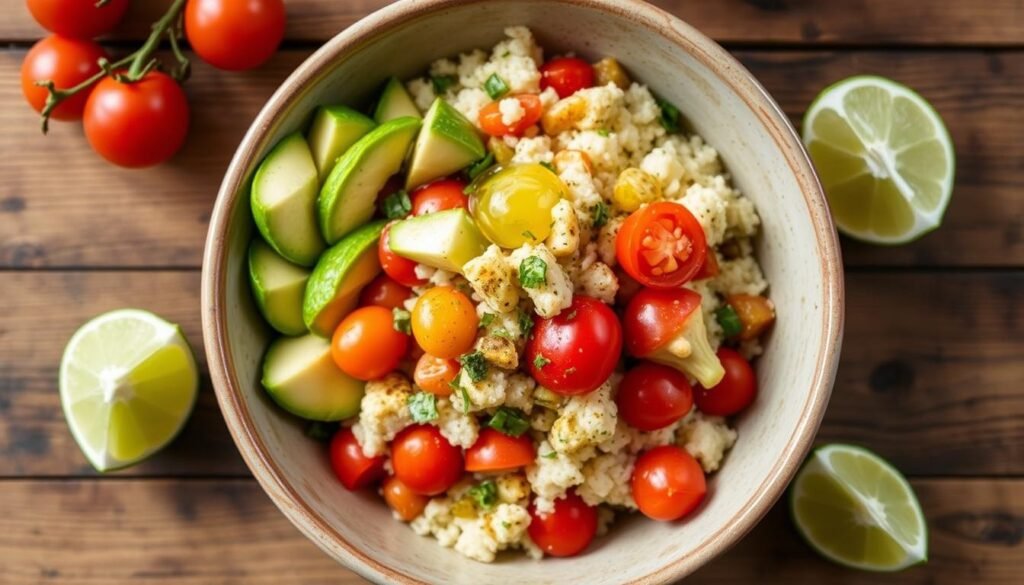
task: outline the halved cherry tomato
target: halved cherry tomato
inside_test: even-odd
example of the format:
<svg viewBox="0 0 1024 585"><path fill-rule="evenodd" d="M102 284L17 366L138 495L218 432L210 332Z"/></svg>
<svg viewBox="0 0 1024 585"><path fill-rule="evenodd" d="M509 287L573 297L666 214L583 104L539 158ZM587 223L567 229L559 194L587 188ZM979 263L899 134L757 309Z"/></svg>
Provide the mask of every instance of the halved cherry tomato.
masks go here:
<svg viewBox="0 0 1024 585"><path fill-rule="evenodd" d="M707 414L717 416L732 416L747 408L755 399L757 392L757 382L755 373L749 362L736 351L728 348L723 347L718 350L717 355L725 371L725 375L721 382L709 390L699 386L695 390L694 399L699 410Z"/></svg>
<svg viewBox="0 0 1024 585"><path fill-rule="evenodd" d="M59 35L51 35L37 42L27 53L21 66L21 85L24 96L31 106L38 112L43 111L48 95L47 89L36 84L37 81L51 80L57 90L72 88L88 79L100 71L98 60L107 56L101 46L90 40L79 40ZM81 119L91 87L70 97L53 110L50 115L52 119L63 120Z"/></svg>
<svg viewBox="0 0 1024 585"><path fill-rule="evenodd" d="M286 12L283 0L188 0L184 16L185 33L192 48L203 60L220 69L234 71L251 69L264 63L273 55L285 34Z"/></svg>
<svg viewBox="0 0 1024 585"><path fill-rule="evenodd" d="M540 514L532 503L529 508L531 520L527 530L532 541L547 554L556 557L567 557L576 555L585 549L591 542L597 531L598 516L596 508L588 505L574 491L570 491L564 498L554 500L554 510L547 514Z"/></svg>
<svg viewBox="0 0 1024 585"><path fill-rule="evenodd" d="M414 493L429 496L440 494L456 483L463 475L463 457L460 449L451 445L435 426L420 424L408 427L398 434L391 445L391 459L395 476L405 484Z"/></svg>
<svg viewBox="0 0 1024 585"><path fill-rule="evenodd" d="M382 488L382 493L386 502L397 514L404 521L409 522L421 514L429 501L428 497L415 493L397 477L391 476L384 481Z"/></svg>
<svg viewBox="0 0 1024 585"><path fill-rule="evenodd" d="M577 294L569 308L550 319L535 317L532 335L527 343L526 354L531 375L544 387L563 395L578 395L588 393L596 389L608 379L618 362L622 348L622 329L616 314L599 300Z"/></svg>
<svg viewBox="0 0 1024 585"><path fill-rule="evenodd" d="M701 297L699 293L685 288L669 289L644 288L635 294L625 309L622 320L627 353L635 357L646 357L673 339L686 324L692 314L701 308Z"/></svg>
<svg viewBox="0 0 1024 585"><path fill-rule="evenodd" d="M110 0L100 5L95 1L83 0L27 0L28 8L35 20L46 29L58 34L81 39L90 39L111 32L122 19L129 5L129 0Z"/></svg>
<svg viewBox="0 0 1024 585"><path fill-rule="evenodd" d="M682 448L669 445L654 448L642 454L636 461L631 480L632 493L639 509L643 514L655 520L672 521L683 517L692 512L703 500L706 494L706 480L700 464Z"/></svg>
<svg viewBox="0 0 1024 585"><path fill-rule="evenodd" d="M391 226L389 225L384 228L378 243L378 255L382 268L386 274L399 283L409 287L422 285L426 281L416 276L415 270L417 262L400 256L392 251L389 246L389 231Z"/></svg>
<svg viewBox="0 0 1024 585"><path fill-rule="evenodd" d="M419 187L413 192L411 200L412 206L412 215L417 216L457 208L468 209L468 198L464 191L466 184L462 181L455 179L442 179Z"/></svg>
<svg viewBox="0 0 1024 585"><path fill-rule="evenodd" d="M448 396L453 392L450 383L457 377L460 368L459 362L453 359L439 358L425 352L418 360L414 372L414 381L416 385L425 391L438 396Z"/></svg>
<svg viewBox="0 0 1024 585"><path fill-rule="evenodd" d="M706 249L706 257L700 269L694 277L693 280L700 280L717 276L720 272L720 269L716 253L713 247L708 246Z"/></svg>
<svg viewBox="0 0 1024 585"><path fill-rule="evenodd" d="M642 362L626 372L621 382L616 398L618 413L629 425L642 431L652 431L666 427L676 422L688 413L693 405L693 391L685 375L674 368L651 362Z"/></svg>
<svg viewBox="0 0 1024 585"><path fill-rule="evenodd" d="M543 90L549 87L554 88L560 98L565 98L582 89L594 86L594 69L587 61L574 57L561 57L550 60L540 67L541 78L540 85Z"/></svg>
<svg viewBox="0 0 1024 585"><path fill-rule="evenodd" d="M346 427L337 431L332 439L330 446L330 459L332 467L339 480L349 490L355 490L369 486L380 480L385 474L384 466L385 460L384 456L366 457L353 433L351 428Z"/></svg>
<svg viewBox="0 0 1024 585"><path fill-rule="evenodd" d="M479 320L473 304L466 295L450 286L438 286L430 289L418 298L412 312L411 323L413 333L417 342L426 353L442 358L454 359L471 349L476 338Z"/></svg>
<svg viewBox="0 0 1024 585"><path fill-rule="evenodd" d="M634 212L628 216L617 235L616 246L617 259L625 271L642 284L660 288L676 288L692 279L699 271L705 260L707 247L704 231L692 213L679 203L662 201L650 204Z"/></svg>
<svg viewBox="0 0 1024 585"><path fill-rule="evenodd" d="M534 461L535 453L535 448L532 440L528 434L512 437L492 428L486 428L481 431L477 440L466 452L466 471L473 472L491 472L512 470L528 465Z"/></svg>
<svg viewBox="0 0 1024 585"><path fill-rule="evenodd" d="M331 348L332 357L339 368L346 373L355 378L368 381L378 378L397 368L401 359L406 353L410 339L408 335L394 329L392 310L378 306L365 306L357 309L345 317L334 332Z"/></svg>
<svg viewBox="0 0 1024 585"><path fill-rule="evenodd" d="M360 306L379 306L391 309L397 308L404 309L404 301L413 296L410 288L399 283L386 274L380 274L361 290L359 302Z"/></svg>
<svg viewBox="0 0 1024 585"><path fill-rule="evenodd" d="M479 111L479 124L482 130L489 135L499 137L508 135L520 136L540 119L542 114L542 106L539 96L532 94L521 94L513 97L518 100L520 105L524 112L521 118L510 125L506 125L502 120L503 115L500 110L500 100L489 103Z"/></svg>

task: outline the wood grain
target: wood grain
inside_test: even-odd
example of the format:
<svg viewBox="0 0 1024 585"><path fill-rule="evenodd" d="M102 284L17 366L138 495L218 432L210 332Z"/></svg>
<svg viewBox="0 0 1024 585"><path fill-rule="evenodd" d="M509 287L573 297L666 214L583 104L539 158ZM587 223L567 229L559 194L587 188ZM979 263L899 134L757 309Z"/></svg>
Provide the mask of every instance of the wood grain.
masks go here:
<svg viewBox="0 0 1024 585"><path fill-rule="evenodd" d="M910 0L859 0L853 3L842 0L721 0L714 2L699 0L654 0L654 4L678 16L717 40L729 43L867 44L903 45L1003 45L1020 46L1024 40L1024 5L1018 0L987 0L983 2L964 2L957 0L932 0L925 2ZM289 18L286 38L292 41L324 41L376 9L390 4L389 0L349 0L331 3L320 0L287 0ZM0 23L0 39L22 41L36 38L43 32L25 9L23 0L0 0L0 12L6 16ZM149 24L159 17L171 0L135 1L126 20L114 35L121 39L141 39L147 34Z"/></svg>
<svg viewBox="0 0 1024 585"><path fill-rule="evenodd" d="M352 585L365 582L329 559L287 522L253 480L115 480L98 482L68 481L64 482L0 481L0 510L6 526L0 533L0 581L7 583L56 583L79 585L172 582L178 585L220 585L321 584ZM1023 560L1024 502L1019 496L1024 487L1023 481L922 480L913 482L931 526L930 564L885 577L884 582L899 585L960 585L967 582L995 585L1017 585ZM880 583L878 575L845 570L819 559L799 538L789 524L784 503L779 505L735 548L688 579L687 584L739 585L766 581L796 585L864 585Z"/></svg>
<svg viewBox="0 0 1024 585"><path fill-rule="evenodd" d="M0 85L0 175L6 179L0 186L0 266L16 268L84 266L153 267L199 266L210 210L229 158L248 125L271 92L306 55L301 51L284 51L260 71L229 75L199 64L188 86L193 108L192 131L185 149L171 163L144 172L116 169L92 154L77 125L55 124L50 137L42 137L15 84ZM796 122L820 88L849 75L868 72L889 76L915 87L944 115L959 152L956 191L943 228L906 247L884 248L844 242L848 266L1024 266L1024 164L1024 142L1018 138L1024 127L1024 52L947 51L943 52L901 52L741 51L737 53ZM0 53L0 76L11 78L19 65L22 51L4 51Z"/></svg>

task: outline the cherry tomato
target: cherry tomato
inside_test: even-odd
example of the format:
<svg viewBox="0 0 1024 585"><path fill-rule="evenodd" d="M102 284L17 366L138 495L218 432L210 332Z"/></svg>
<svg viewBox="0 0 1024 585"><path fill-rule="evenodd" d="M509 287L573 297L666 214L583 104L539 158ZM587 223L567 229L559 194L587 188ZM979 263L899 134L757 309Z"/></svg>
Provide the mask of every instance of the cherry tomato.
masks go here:
<svg viewBox="0 0 1024 585"><path fill-rule="evenodd" d="M421 495L432 496L444 492L461 478L463 471L463 457L460 449L451 445L435 426L419 424L408 427L398 434L391 445L391 459L395 476L413 492Z"/></svg>
<svg viewBox="0 0 1024 585"><path fill-rule="evenodd" d="M382 488L383 496L386 502L397 514L404 521L409 522L421 514L429 501L428 497L416 493L394 476L391 476L384 481Z"/></svg>
<svg viewBox="0 0 1024 585"><path fill-rule="evenodd" d="M529 508L531 520L527 530L532 541L547 554L556 557L567 557L576 555L585 549L591 542L597 531L598 517L596 508L589 506L574 492L570 491L564 499L555 499L554 510L548 514L540 514L532 503Z"/></svg>
<svg viewBox="0 0 1024 585"><path fill-rule="evenodd" d="M105 51L96 43L90 40L79 40L59 35L51 35L37 42L26 55L21 68L21 85L23 94L30 105L39 113L43 110L49 92L43 87L36 85L37 81L50 80L54 82L56 89L66 89L76 86L101 71L97 60L106 57ZM67 99L51 112L51 118L59 120L76 120L81 118L88 98L91 92L91 88L80 92Z"/></svg>
<svg viewBox="0 0 1024 585"><path fill-rule="evenodd" d="M561 57L553 59L542 65L540 69L541 77L540 83L542 90L550 87L554 88L560 98L565 98L582 89L594 86L594 69L587 61L574 57Z"/></svg>
<svg viewBox="0 0 1024 585"><path fill-rule="evenodd" d="M492 428L486 428L481 431L477 440L466 452L466 471L473 472L491 472L512 470L526 466L533 462L535 457L535 448L532 440L528 434L512 437Z"/></svg>
<svg viewBox="0 0 1024 585"><path fill-rule="evenodd" d="M666 427L676 422L688 413L693 405L693 394L692 389L685 375L673 368L651 362L642 362L628 371L622 379L616 398L619 415L631 426L642 431L652 431Z"/></svg>
<svg viewBox="0 0 1024 585"><path fill-rule="evenodd" d="M695 390L694 399L699 410L707 414L717 416L732 416L747 408L755 399L757 392L757 382L755 373L749 362L736 351L728 348L723 347L718 350L717 355L725 371L725 375L721 382L709 390L699 386Z"/></svg>
<svg viewBox="0 0 1024 585"><path fill-rule="evenodd" d="M408 349L409 336L394 329L392 310L379 306L365 306L357 309L344 318L334 332L331 349L332 357L339 368L350 376L362 380L372 380L383 376L396 368Z"/></svg>
<svg viewBox="0 0 1024 585"><path fill-rule="evenodd" d="M720 269L717 257L713 247L708 246L706 250L706 256L704 261L696 275L694 276L693 280L700 280L717 276L720 272Z"/></svg>
<svg viewBox="0 0 1024 585"><path fill-rule="evenodd" d="M476 338L479 321L474 306L467 296L451 286L433 287L418 298L412 312L411 321L412 330L416 340L426 353L441 358L454 359L471 349Z"/></svg>
<svg viewBox="0 0 1024 585"><path fill-rule="evenodd" d="M466 185L463 181L455 179L442 179L419 187L413 193L411 198L412 208L412 215L417 216L457 208L468 209L468 198L464 192Z"/></svg>
<svg viewBox="0 0 1024 585"><path fill-rule="evenodd" d="M552 220L551 210L561 199L568 196L568 189L557 175L540 164L530 163L500 168L481 176L474 185L474 189L469 201L471 213L483 234L491 241L505 248L516 248L526 243L535 244L546 239L550 235Z"/></svg>
<svg viewBox="0 0 1024 585"><path fill-rule="evenodd" d="M88 0L27 0L28 9L39 24L50 31L64 36L82 39L90 39L111 32L122 19L129 5L128 0L112 0L98 7L97 2Z"/></svg>
<svg viewBox="0 0 1024 585"><path fill-rule="evenodd" d="M450 384L457 377L460 367L459 362L453 359L439 358L425 352L418 360L414 372L414 381L417 386L425 391L438 396L448 396L453 392Z"/></svg>
<svg viewBox="0 0 1024 585"><path fill-rule="evenodd" d="M703 500L706 494L706 483L704 473L698 462L682 448L669 445L654 448L642 454L636 461L631 480L632 493L640 511L649 518L666 521L676 520L692 512Z"/></svg>
<svg viewBox="0 0 1024 585"><path fill-rule="evenodd" d="M372 485L381 479L385 474L384 466L385 460L384 456L366 457L351 429L346 427L337 431L332 439L330 446L330 459L333 470L343 485L349 490L359 489Z"/></svg>
<svg viewBox="0 0 1024 585"><path fill-rule="evenodd" d="M614 312L599 300L577 294L569 308L551 319L535 318L533 333L526 346L527 360L531 374L539 384L559 394L566 395L586 394L596 389L607 380L618 362L622 348L622 331L619 321Z"/></svg>
<svg viewBox="0 0 1024 585"><path fill-rule="evenodd" d="M697 274L704 262L707 248L704 231L692 213L679 203L662 201L650 204L630 214L622 225L616 240L616 256L623 269L638 281L647 286L662 288L676 288L689 281Z"/></svg>
<svg viewBox="0 0 1024 585"><path fill-rule="evenodd" d="M85 134L92 148L110 162L124 167L137 168L156 165L172 157L184 143L189 125L189 107L184 91L174 79L160 71L151 71L138 81L124 84L108 76L97 83L87 101L83 121Z"/></svg>
<svg viewBox="0 0 1024 585"><path fill-rule="evenodd" d="M510 96L519 101L520 106L524 111L522 117L514 123L507 125L502 121L503 115L500 110L500 100L494 101L481 108L478 119L480 128L490 136L502 137L507 135L522 136L525 131L540 120L542 113L542 106L539 96L532 94L523 94L515 96Z"/></svg>
<svg viewBox="0 0 1024 585"><path fill-rule="evenodd" d="M643 288L632 297L624 312L622 320L627 353L635 357L646 357L673 339L686 324L691 315L701 307L701 297L699 293L685 288L665 289Z"/></svg>
<svg viewBox="0 0 1024 585"><path fill-rule="evenodd" d="M283 0L188 0L185 11L185 33L192 48L203 60L220 69L235 71L251 69L261 65L273 55L285 34L286 13Z"/></svg>
<svg viewBox="0 0 1024 585"><path fill-rule="evenodd" d="M386 274L381 274L364 287L360 294L359 305L364 306L372 305L392 309L396 308L404 309L404 301L413 296L410 288L399 283Z"/></svg>
<svg viewBox="0 0 1024 585"><path fill-rule="evenodd" d="M400 284L410 287L422 285L426 282L415 275L416 262L398 255L389 248L389 231L391 226L389 225L384 228L378 243L378 254L381 265L385 273Z"/></svg>

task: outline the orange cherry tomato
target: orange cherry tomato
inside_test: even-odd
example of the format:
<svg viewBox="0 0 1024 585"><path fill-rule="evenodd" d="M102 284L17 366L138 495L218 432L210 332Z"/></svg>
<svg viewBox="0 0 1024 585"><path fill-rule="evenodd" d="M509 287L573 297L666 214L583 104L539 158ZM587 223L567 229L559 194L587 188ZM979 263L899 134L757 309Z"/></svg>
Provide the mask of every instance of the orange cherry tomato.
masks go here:
<svg viewBox="0 0 1024 585"><path fill-rule="evenodd" d="M378 242L378 256L383 270L386 274L399 283L409 287L423 285L425 281L416 276L415 270L417 262L398 255L389 248L389 231L392 224L388 224L384 229Z"/></svg>
<svg viewBox="0 0 1024 585"><path fill-rule="evenodd" d="M361 380L370 380L378 378L397 368L408 348L409 336L394 329L392 310L379 306L367 306L356 309L341 321L333 336L331 351L333 359L340 369L349 375Z"/></svg>
<svg viewBox="0 0 1024 585"><path fill-rule="evenodd" d="M382 488L383 496L386 502L397 514L404 521L409 522L421 514L429 501L429 497L415 493L397 477L391 476L384 481Z"/></svg>
<svg viewBox="0 0 1024 585"><path fill-rule="evenodd" d="M586 61L576 57L559 57L544 63L540 69L542 90L550 87L554 88L560 98L565 98L582 89L594 86L594 68Z"/></svg>
<svg viewBox="0 0 1024 585"><path fill-rule="evenodd" d="M380 456L370 458L365 456L351 429L346 427L337 431L332 439L330 446L330 459L333 470L340 481L349 491L364 488L377 482L383 477L385 472L384 468L385 458Z"/></svg>
<svg viewBox="0 0 1024 585"><path fill-rule="evenodd" d="M574 492L570 491L565 498L555 500L553 512L546 514L539 514L532 503L529 508L531 520L527 530L532 541L547 554L556 557L566 557L573 556L583 551L590 543L596 534L598 520L597 509L588 505Z"/></svg>
<svg viewBox="0 0 1024 585"><path fill-rule="evenodd" d="M506 125L502 120L502 115L499 104L501 100L494 101L483 107L479 113L479 124L482 130L489 135L499 137L508 135L517 136L522 136L526 129L535 124L542 116L542 105L539 97L535 94L521 94L513 97L518 100L524 113L520 119L510 125Z"/></svg>
<svg viewBox="0 0 1024 585"><path fill-rule="evenodd" d="M399 283L386 274L380 274L361 291L359 302L360 306L379 306L391 309L397 308L404 309L404 301L413 296L410 288Z"/></svg>
<svg viewBox="0 0 1024 585"><path fill-rule="evenodd" d="M433 287L419 297L412 312L411 322L413 334L416 340L426 353L442 358L454 359L471 349L476 338L479 321L474 306L467 296L452 287Z"/></svg>
<svg viewBox="0 0 1024 585"><path fill-rule="evenodd" d="M705 261L707 244L703 229L690 211L681 204L668 201L651 203L629 215L618 233L616 241L616 255L620 264L628 274L644 285L659 288L676 288L692 279L700 270Z"/></svg>
<svg viewBox="0 0 1024 585"><path fill-rule="evenodd" d="M398 434L391 445L391 459L395 476L414 493L429 496L440 494L456 483L463 476L463 458L462 451L448 442L435 426L420 424L408 427Z"/></svg>
<svg viewBox="0 0 1024 585"><path fill-rule="evenodd" d="M72 38L89 39L111 32L122 19L129 5L129 0L110 0L99 7L95 1L83 0L27 0L28 9L37 22L49 31Z"/></svg>
<svg viewBox="0 0 1024 585"><path fill-rule="evenodd" d="M456 179L442 179L419 187L412 194L411 201L412 215L417 216L457 208L468 209L468 197L464 192L467 183Z"/></svg>
<svg viewBox="0 0 1024 585"><path fill-rule="evenodd" d="M286 13L283 0L189 0L186 6L184 18L185 32L192 49L205 61L220 69L234 71L252 69L264 63L273 55L285 35Z"/></svg>
<svg viewBox="0 0 1024 585"><path fill-rule="evenodd" d="M477 440L466 452L466 472L491 472L511 470L527 466L534 461L535 453L535 448L532 440L528 434L524 434L517 437L510 436L492 428L486 428L481 431Z"/></svg>
<svg viewBox="0 0 1024 585"><path fill-rule="evenodd" d="M38 112L42 112L49 92L43 87L36 85L37 81L52 80L57 90L71 88L88 79L100 71L98 59L106 57L106 53L101 46L90 40L79 40L58 35L51 35L37 42L25 56L21 69L21 87L26 100ZM88 98L92 88L80 92L67 99L51 112L50 118L60 120L76 120L81 118Z"/></svg>
<svg viewBox="0 0 1024 585"><path fill-rule="evenodd" d="M700 464L682 448L669 445L654 448L642 454L636 461L631 481L632 493L639 509L643 514L655 520L672 521L683 517L692 512L703 500L706 494L706 480Z"/></svg>
<svg viewBox="0 0 1024 585"><path fill-rule="evenodd" d="M414 372L414 381L417 386L425 391L438 396L448 396L453 392L450 383L457 377L460 367L459 362L453 359L441 358L425 353L418 359Z"/></svg>

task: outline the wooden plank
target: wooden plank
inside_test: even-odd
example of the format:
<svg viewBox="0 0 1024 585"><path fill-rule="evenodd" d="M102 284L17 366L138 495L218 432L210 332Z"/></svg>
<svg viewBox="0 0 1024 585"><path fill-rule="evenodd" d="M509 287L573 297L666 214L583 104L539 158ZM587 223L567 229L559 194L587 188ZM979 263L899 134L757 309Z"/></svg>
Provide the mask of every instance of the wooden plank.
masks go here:
<svg viewBox="0 0 1024 585"><path fill-rule="evenodd" d="M1024 314L1017 308L1024 291L1024 273L877 274L850 274L848 280L847 332L838 380L820 440L861 443L879 451L907 473L921 475L1024 474L1024 399L1019 382L1024 376L1019 350L1024 344ZM8 311L0 319L0 472L0 477L85 475L92 473L69 435L60 410L55 384L57 368L64 343L81 322L100 312L122 306L142 306L180 323L200 354L198 274L153 272L17 273L2 274ZM205 387L196 415L182 437L167 451L127 473L141 475L247 475L227 433L209 387Z"/></svg>
<svg viewBox="0 0 1024 585"><path fill-rule="evenodd" d="M221 73L199 63L188 87L193 107L192 133L183 152L169 164L145 171L128 171L107 165L90 151L77 125L55 124L50 137L39 136L37 124L15 84L0 85L0 122L6 130L0 137L0 175L6 179L0 189L0 267L114 266L125 267L199 266L211 206L228 160L252 118L280 81L306 56L304 51L284 51L259 71L240 75ZM851 74L869 72L890 76L914 86L940 110L952 132L959 156L956 192L943 228L910 246L878 248L844 241L848 263L857 266L891 265L940 266L1024 266L1024 199L1018 195L1024 186L1024 144L1018 137L1024 100L1024 52L782 52L742 51L738 54L796 121L821 87ZM0 52L0 75L13 79L23 53L17 50Z"/></svg>
<svg viewBox="0 0 1024 585"><path fill-rule="evenodd" d="M223 584L329 583L350 584L365 582L332 561L287 522L253 480L214 481L117 480L52 482L8 481L0 483L0 509L6 522L0 536L0 581L13 584L59 582L66 585L102 583L112 585L173 581L176 585ZM905 585L958 585L967 582L983 585L1018 584L1024 549L1020 544L1024 513L1022 480L986 481L926 480L913 482L931 526L931 562L885 578L886 583ZM687 583L728 585L761 582L815 585L822 583L862 585L878 583L878 575L843 569L820 559L794 534L783 502L738 546L696 573Z"/></svg>
<svg viewBox="0 0 1024 585"><path fill-rule="evenodd" d="M654 0L655 4L692 24L716 40L729 43L762 43L926 45L1020 45L1024 36L1024 5L1018 0L989 0L979 3L968 3L955 0L931 0L926 2L879 0L861 0L853 4L840 0L816 1L806 0L722 0L714 3L697 0ZM327 0L289 0L287 39L294 41L324 41L367 14L391 3L387 0L350 0L340 3ZM0 0L0 12L8 17L0 24L0 40L25 40L37 38L42 32L20 0ZM119 39L141 39L147 34L149 24L159 17L171 0L133 2L130 13L116 34Z"/></svg>

